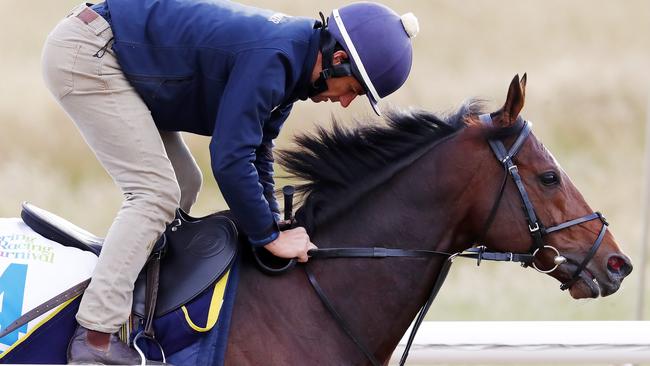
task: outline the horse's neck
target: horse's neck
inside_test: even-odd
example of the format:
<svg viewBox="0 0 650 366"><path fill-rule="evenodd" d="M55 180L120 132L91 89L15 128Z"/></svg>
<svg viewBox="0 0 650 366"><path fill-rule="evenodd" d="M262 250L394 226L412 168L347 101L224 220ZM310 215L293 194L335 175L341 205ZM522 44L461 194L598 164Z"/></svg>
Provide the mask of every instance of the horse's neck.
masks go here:
<svg viewBox="0 0 650 366"><path fill-rule="evenodd" d="M381 246L393 248L423 249L448 251L459 250L468 239L463 223L470 206L462 200L465 184L450 184L449 174L456 174L454 181L468 183L473 174L473 169L458 169L447 154L438 153L417 162L369 194L346 213L318 229L313 242L323 247L366 247ZM321 260L312 263L318 276L338 309L356 332L379 357L388 357L410 324L426 298L445 258L436 258Z"/></svg>

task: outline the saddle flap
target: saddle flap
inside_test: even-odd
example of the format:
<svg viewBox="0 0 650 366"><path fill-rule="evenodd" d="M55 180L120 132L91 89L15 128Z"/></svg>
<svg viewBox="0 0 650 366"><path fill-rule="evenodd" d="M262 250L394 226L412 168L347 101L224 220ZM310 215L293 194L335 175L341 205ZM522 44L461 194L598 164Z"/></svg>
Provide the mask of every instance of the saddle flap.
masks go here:
<svg viewBox="0 0 650 366"><path fill-rule="evenodd" d="M169 226L164 235L166 239L166 249L160 264L159 287L156 305L155 317L159 317L172 311L187 303L200 294L221 277L230 267L233 262L237 252L238 242L238 234L235 224L228 218L219 214L214 214L201 218L192 218L178 209L175 221ZM136 281L133 302L133 311L137 316L144 317L146 289L146 271L142 271Z"/></svg>
<svg viewBox="0 0 650 366"><path fill-rule="evenodd" d="M103 238L98 237L64 219L52 213L38 207L28 202L22 202L21 219L33 230L44 237L59 243L65 246L73 247L99 255L103 242Z"/></svg>
<svg viewBox="0 0 650 366"><path fill-rule="evenodd" d="M165 246L165 253L160 265L159 288L155 316L161 316L174 310L193 299L221 277L230 267L237 253L238 233L234 222L222 214L214 214L201 218L193 218L178 209L176 218L155 246L161 243ZM66 246L73 247L99 255L104 239L96 236L60 217L28 202L23 202L22 206L21 217L28 226L42 236ZM142 270L135 285L133 304L133 312L140 317L144 316L144 308L146 289L146 270Z"/></svg>

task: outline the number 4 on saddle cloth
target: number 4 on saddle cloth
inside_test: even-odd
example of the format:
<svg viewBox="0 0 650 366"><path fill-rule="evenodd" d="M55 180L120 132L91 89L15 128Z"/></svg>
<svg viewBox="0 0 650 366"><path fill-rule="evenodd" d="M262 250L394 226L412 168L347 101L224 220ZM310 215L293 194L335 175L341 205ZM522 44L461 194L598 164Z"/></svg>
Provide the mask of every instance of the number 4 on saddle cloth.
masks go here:
<svg viewBox="0 0 650 366"><path fill-rule="evenodd" d="M138 341L137 345L149 359L162 360L166 354L175 365L208 364L198 360L205 357L200 350L203 344L211 342L208 348L212 352L206 359L215 360L221 359L225 348L237 281L236 258L239 238L235 224L226 215L214 214L201 218L193 218L179 210L176 217L155 245L152 254L135 284L132 316L121 332L124 339L131 341L137 333L144 333L147 339L155 335L155 342ZM34 332L30 332L0 356L0 363L52 363L65 362L66 349L42 352L44 348L49 348L47 337L40 334L63 325L70 336L76 325L74 318L80 297L66 304L66 308ZM99 255L103 240L53 214L28 203L24 203L21 215L24 222L40 235L66 246L73 247ZM62 294L54 303L58 306L65 301L62 297L73 298L82 292L87 285L87 281L66 295ZM42 358L34 359L34 352L44 354ZM61 331L49 335L61 338Z"/></svg>

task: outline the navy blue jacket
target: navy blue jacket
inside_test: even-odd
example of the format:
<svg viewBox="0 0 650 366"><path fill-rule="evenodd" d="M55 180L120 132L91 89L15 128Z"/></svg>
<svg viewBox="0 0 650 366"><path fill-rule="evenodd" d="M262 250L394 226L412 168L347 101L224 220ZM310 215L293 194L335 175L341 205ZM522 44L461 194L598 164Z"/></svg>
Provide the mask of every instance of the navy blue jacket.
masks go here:
<svg viewBox="0 0 650 366"><path fill-rule="evenodd" d="M276 220L279 216L279 208L274 193L272 145L296 100L305 98L318 51L319 35L314 19L294 17L220 0L106 0L105 4L92 7L110 21L114 35L113 47L123 72L151 111L156 124L160 130L182 131L211 136L210 149L213 174L227 203L253 245L265 245L278 237Z"/></svg>

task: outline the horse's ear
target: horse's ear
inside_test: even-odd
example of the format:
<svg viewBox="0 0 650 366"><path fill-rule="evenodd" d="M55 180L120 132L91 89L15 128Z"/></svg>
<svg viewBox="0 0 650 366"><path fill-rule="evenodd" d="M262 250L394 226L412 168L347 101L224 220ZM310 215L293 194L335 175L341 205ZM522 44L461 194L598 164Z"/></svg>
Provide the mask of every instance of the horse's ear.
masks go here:
<svg viewBox="0 0 650 366"><path fill-rule="evenodd" d="M520 81L518 73L513 79L510 84L505 104L500 110L495 113L493 120L496 125L503 127L508 127L513 125L516 121L524 105L525 97L525 89L527 78L526 74L524 74Z"/></svg>

